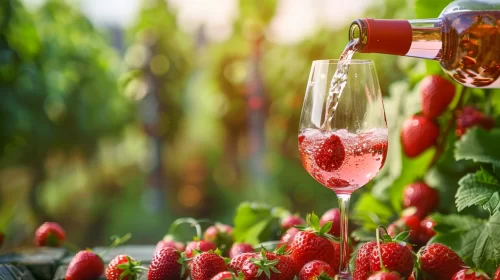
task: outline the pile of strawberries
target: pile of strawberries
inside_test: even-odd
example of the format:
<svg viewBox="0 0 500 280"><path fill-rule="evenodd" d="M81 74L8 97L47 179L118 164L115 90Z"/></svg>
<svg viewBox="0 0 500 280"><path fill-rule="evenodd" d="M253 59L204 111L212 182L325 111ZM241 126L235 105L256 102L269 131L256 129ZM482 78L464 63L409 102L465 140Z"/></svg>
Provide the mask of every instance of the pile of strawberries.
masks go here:
<svg viewBox="0 0 500 280"><path fill-rule="evenodd" d="M336 279L340 260L339 256L340 248L337 238L340 233L340 211L335 208L328 211L320 218L313 213L304 221L300 216L291 214L282 218L281 223L283 233L274 251L244 243L233 242L232 226L217 223L207 228L201 239L192 241L185 244L174 239L172 235L168 235L158 243L149 268L141 266L132 256L118 255L106 267L100 255L89 250L84 250L77 253L70 262L65 279L72 280L97 279L104 274L108 280L133 280L143 273L150 280L186 279L199 280L247 279L312 280ZM406 243L406 238L412 235L412 231L390 232L395 236L391 236L380 226L377 232L377 240L357 245L358 250L353 259L355 267L353 273L353 280L400 279L455 280L464 279L492 279L485 273L467 266L458 254L442 244L436 243L423 245L419 251L417 245ZM65 232L58 224L47 222L40 226L36 232L35 242L37 246L62 246L65 242ZM115 239L110 247L118 246L127 240L130 236ZM493 279L500 280L500 266ZM395 227L391 224L388 231ZM406 217L418 217L414 214ZM191 222L196 220L187 218Z"/></svg>
<svg viewBox="0 0 500 280"><path fill-rule="evenodd" d="M420 88L422 109L421 113L412 116L404 121L401 133L401 141L405 155L411 158L417 157L429 148L437 144L440 133L440 128L437 119L447 110L455 95L456 90L454 84L438 75L431 75L426 77L421 81ZM471 127L478 126L488 130L494 127L494 120L477 109L470 106L461 107L461 104L457 104L453 111L455 123L455 134L460 138Z"/></svg>

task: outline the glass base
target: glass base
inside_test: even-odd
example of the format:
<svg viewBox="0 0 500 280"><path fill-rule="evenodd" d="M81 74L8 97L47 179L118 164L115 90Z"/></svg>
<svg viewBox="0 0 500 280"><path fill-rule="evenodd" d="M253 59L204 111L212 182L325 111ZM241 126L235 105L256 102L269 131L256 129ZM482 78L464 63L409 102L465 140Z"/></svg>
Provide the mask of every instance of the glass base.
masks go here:
<svg viewBox="0 0 500 280"><path fill-rule="evenodd" d="M340 273L337 275L339 280L352 280L352 276L348 273L347 273L343 272L345 273Z"/></svg>

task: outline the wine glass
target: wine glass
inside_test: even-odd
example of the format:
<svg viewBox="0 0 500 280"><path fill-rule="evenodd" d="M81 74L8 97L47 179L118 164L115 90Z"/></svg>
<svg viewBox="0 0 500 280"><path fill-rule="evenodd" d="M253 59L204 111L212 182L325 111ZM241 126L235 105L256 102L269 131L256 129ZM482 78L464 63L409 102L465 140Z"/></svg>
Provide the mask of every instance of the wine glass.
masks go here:
<svg viewBox="0 0 500 280"><path fill-rule="evenodd" d="M386 158L388 145L388 133L384 108L380 88L373 61L353 59L349 61L341 61L346 67L339 67L339 72L335 73L340 60L318 60L313 62L302 110L299 128L299 150L302 163L307 172L318 182L335 192L338 198L341 213L340 260L339 279L351 279L348 264L349 260L348 231L348 210L351 193L369 182L383 166ZM329 96L332 77L343 73L348 70L346 78L335 80L346 83L343 91L338 89L343 87L333 83L333 94Z"/></svg>

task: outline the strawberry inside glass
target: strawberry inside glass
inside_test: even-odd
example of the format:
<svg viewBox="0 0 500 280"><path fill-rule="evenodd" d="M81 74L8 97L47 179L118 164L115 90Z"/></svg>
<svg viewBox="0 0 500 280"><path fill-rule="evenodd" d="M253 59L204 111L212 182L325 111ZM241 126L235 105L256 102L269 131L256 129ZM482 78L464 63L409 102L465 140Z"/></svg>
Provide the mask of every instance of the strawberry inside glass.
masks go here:
<svg viewBox="0 0 500 280"><path fill-rule="evenodd" d="M350 194L370 181L378 172L383 166L387 155L388 141L388 133L387 128L375 128L355 134L347 131L346 129L340 129L332 132L318 129L306 129L300 132L299 137L299 150L302 163L306 170L312 177L325 186L333 190L338 194Z"/></svg>

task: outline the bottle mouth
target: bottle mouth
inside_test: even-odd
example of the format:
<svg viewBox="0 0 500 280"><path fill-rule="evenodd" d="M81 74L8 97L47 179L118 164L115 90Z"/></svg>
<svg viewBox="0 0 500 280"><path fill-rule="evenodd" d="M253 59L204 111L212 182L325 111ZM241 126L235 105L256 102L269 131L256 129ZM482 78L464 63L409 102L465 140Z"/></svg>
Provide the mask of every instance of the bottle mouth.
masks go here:
<svg viewBox="0 0 500 280"><path fill-rule="evenodd" d="M360 39L361 37L361 27L359 21L360 20L356 20L352 22L349 29L349 40Z"/></svg>

